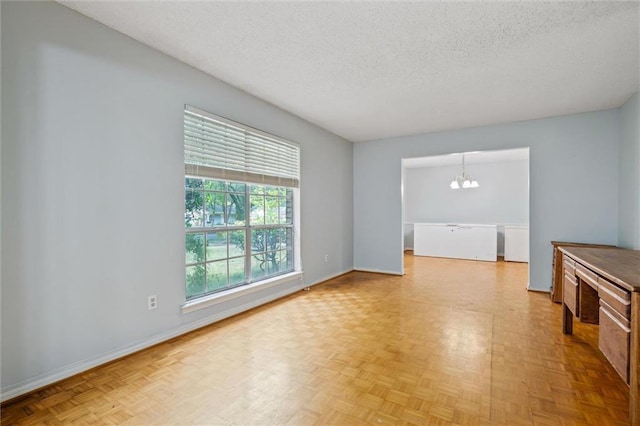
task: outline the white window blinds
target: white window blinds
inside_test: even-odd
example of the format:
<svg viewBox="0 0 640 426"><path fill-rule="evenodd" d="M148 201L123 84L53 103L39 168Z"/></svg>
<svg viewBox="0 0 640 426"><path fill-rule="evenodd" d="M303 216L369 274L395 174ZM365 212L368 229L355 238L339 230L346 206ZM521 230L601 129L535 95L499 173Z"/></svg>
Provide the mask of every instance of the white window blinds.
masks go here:
<svg viewBox="0 0 640 426"><path fill-rule="evenodd" d="M184 119L185 174L189 175L227 180L241 181L278 186L299 187L299 146L291 142L252 128L189 106L185 106Z"/></svg>

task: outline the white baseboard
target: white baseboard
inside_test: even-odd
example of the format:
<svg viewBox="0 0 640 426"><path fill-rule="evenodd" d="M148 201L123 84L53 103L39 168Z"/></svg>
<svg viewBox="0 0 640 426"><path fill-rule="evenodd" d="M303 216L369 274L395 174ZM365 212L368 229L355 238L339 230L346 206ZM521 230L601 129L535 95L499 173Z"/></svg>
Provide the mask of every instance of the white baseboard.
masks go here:
<svg viewBox="0 0 640 426"><path fill-rule="evenodd" d="M395 271L391 271L374 269L356 267L355 266L354 271L363 272L379 273L380 274L393 275L402 276L403 274L399 272Z"/></svg>
<svg viewBox="0 0 640 426"><path fill-rule="evenodd" d="M321 278L317 280L313 283L306 283L304 288L314 286L318 284L320 284L324 282L338 277L354 271L355 270L351 268L338 273L329 275Z"/></svg>
<svg viewBox="0 0 640 426"><path fill-rule="evenodd" d="M551 292L550 289L544 289L532 288L528 282L526 288L528 291L545 293L549 293Z"/></svg>
<svg viewBox="0 0 640 426"><path fill-rule="evenodd" d="M67 378L141 350L227 318L240 313L270 302L301 290L306 287L315 284L301 284L269 295L234 308L217 313L202 319L153 336L149 338L117 349L102 355L70 364L66 366L13 385L6 386L0 390L0 403Z"/></svg>

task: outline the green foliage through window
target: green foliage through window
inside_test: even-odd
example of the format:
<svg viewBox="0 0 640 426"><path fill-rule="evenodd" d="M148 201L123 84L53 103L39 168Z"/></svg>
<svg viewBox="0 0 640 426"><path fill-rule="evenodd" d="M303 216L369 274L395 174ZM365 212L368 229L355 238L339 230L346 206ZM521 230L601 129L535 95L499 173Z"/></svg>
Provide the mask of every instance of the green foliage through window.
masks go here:
<svg viewBox="0 0 640 426"><path fill-rule="evenodd" d="M293 271L293 190L289 188L247 184L243 183L188 177L185 180L185 221L186 297L190 299Z"/></svg>

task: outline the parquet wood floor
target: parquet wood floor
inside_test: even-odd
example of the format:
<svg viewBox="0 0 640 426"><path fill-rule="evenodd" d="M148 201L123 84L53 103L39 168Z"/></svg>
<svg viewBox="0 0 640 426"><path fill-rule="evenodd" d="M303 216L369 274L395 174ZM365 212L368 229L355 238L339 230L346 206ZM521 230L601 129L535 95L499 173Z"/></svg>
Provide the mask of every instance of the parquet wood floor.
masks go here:
<svg viewBox="0 0 640 426"><path fill-rule="evenodd" d="M127 424L316 425L402 424L407 425L628 425L628 389L597 348L597 327L576 322L573 336L561 334L561 307L550 302L548 294L526 292L527 265L512 263L491 263L406 256L406 276L400 277L354 272L167 342L61 382L3 407L1 424Z"/></svg>

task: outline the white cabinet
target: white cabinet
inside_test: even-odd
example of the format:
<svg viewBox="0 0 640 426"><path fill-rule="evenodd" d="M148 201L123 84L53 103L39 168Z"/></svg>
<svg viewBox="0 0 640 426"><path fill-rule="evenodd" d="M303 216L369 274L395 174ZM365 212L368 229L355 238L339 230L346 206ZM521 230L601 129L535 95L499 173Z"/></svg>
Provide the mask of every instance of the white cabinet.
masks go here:
<svg viewBox="0 0 640 426"><path fill-rule="evenodd" d="M505 225L505 240L504 261L525 262L529 262L529 231L528 226Z"/></svg>
<svg viewBox="0 0 640 426"><path fill-rule="evenodd" d="M416 223L414 227L414 255L492 261L497 261L497 225L453 224Z"/></svg>

